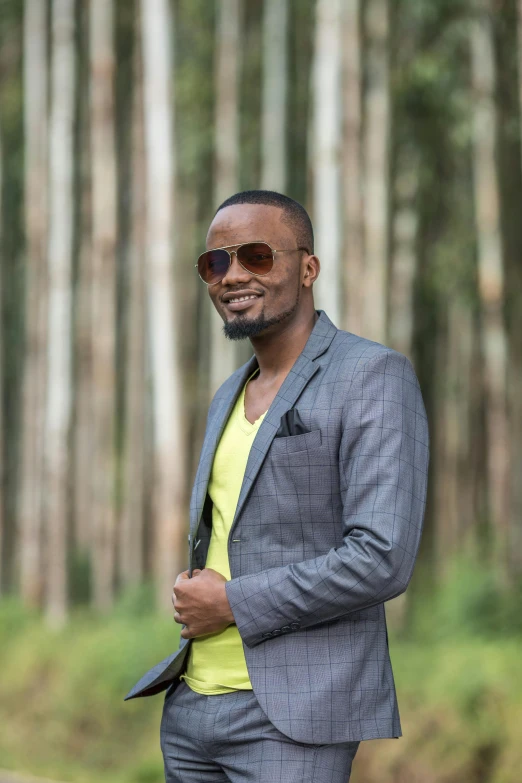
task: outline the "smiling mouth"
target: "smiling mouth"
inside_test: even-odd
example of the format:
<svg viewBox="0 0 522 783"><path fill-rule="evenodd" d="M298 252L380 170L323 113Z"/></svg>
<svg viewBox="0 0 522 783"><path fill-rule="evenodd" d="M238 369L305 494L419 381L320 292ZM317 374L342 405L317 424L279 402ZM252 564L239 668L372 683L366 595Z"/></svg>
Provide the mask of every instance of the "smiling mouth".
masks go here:
<svg viewBox="0 0 522 783"><path fill-rule="evenodd" d="M243 296L235 298L230 298L227 302L227 303L245 301L249 299L256 299L260 297L257 295L246 295L248 296Z"/></svg>
<svg viewBox="0 0 522 783"><path fill-rule="evenodd" d="M259 295L248 295L246 296L242 296L235 298L230 299L224 303L227 308L232 311L241 311L251 307L253 303L262 297Z"/></svg>

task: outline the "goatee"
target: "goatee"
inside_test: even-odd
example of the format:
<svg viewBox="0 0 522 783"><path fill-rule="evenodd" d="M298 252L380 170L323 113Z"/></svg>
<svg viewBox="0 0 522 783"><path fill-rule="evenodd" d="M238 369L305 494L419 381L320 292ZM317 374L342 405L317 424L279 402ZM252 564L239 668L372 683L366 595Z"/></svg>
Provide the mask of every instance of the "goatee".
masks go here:
<svg viewBox="0 0 522 783"><path fill-rule="evenodd" d="M255 318L248 318L248 316L239 315L230 322L225 321L223 325L223 330L225 337L231 340L241 340L254 337L261 333L269 327L285 320L291 316L297 309L299 302L297 299L294 305L291 309L270 318L266 318L263 312Z"/></svg>

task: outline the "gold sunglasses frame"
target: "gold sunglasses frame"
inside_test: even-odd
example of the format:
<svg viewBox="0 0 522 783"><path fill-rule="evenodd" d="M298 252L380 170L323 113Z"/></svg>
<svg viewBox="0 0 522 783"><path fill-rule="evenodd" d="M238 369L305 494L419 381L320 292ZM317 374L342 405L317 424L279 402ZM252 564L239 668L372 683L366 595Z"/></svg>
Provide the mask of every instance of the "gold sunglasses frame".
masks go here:
<svg viewBox="0 0 522 783"><path fill-rule="evenodd" d="M215 285L220 282L226 275L232 263L232 254L235 253L238 262L243 269L254 276L265 276L271 272L275 261L275 254L277 253L303 250L308 253L309 252L307 248L300 246L293 248L275 250L264 240L251 240L251 241L238 245L236 250L230 250L228 249L236 246L234 245L212 248L206 251L198 256L198 262L194 265L198 272L199 277L205 285L210 286ZM265 273L255 273L243 266L237 255L238 252L243 246L256 243L263 244L271 249L273 262L271 269ZM208 283L203 279L199 273L199 259L208 252L212 252L221 249L225 250L229 255L229 264L222 278L214 283Z"/></svg>

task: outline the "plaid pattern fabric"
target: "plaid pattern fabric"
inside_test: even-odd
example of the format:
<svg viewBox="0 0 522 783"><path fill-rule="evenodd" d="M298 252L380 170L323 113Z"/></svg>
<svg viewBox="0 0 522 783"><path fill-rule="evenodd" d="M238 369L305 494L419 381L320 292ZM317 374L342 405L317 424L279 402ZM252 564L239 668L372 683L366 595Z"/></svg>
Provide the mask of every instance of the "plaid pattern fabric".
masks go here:
<svg viewBox="0 0 522 783"><path fill-rule="evenodd" d="M336 328L322 309L306 344L280 388L257 433L251 449L229 539L229 557L232 579L226 583L227 594L242 640L252 686L261 707L279 731L299 742L336 743L402 735L388 644L384 602L404 592L411 578L420 542L425 508L429 454L429 438L426 414L417 377L408 358L390 348ZM206 492L215 449L231 409L245 381L258 364L254 356L221 385L210 406L205 437L191 498L189 563L193 567L204 567L211 531L211 500ZM182 640L178 650L145 674L124 699L147 696L165 689L181 672L190 640ZM275 438L283 413L296 406L308 433Z"/></svg>
<svg viewBox="0 0 522 783"><path fill-rule="evenodd" d="M186 683L179 684L168 691L164 702L160 730L160 740L163 757L166 783L243 783L247 781L262 781L266 783L298 783L309 781L316 783L348 783L354 758L360 743L352 742L328 745L316 745L295 742L277 730L263 712L251 690L215 695L204 695L192 691Z"/></svg>

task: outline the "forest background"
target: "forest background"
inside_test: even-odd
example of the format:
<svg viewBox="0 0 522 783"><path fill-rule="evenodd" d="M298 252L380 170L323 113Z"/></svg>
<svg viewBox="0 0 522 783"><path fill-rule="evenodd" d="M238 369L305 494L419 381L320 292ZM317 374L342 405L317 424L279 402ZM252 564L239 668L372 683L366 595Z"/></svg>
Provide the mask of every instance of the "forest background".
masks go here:
<svg viewBox="0 0 522 783"><path fill-rule="evenodd" d="M522 1L516 0L36 0L0 0L1 475L0 538L0 767L68 782L158 783L164 778L158 737L162 697L124 703L122 698L139 676L179 645L170 599L174 576L187 566L188 504L211 398L220 383L252 354L250 343L228 344L194 264L205 247L205 234L217 204L237 190L264 188L282 191L304 204L313 220L321 269L314 300L338 326L404 352L416 367L430 421L431 454L428 502L421 548L409 591L386 605L403 731L400 741L363 742L354 765L353 783L520 783L522 749L517 729L522 720L521 642L522 638Z"/></svg>

